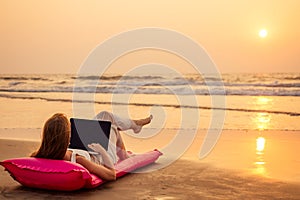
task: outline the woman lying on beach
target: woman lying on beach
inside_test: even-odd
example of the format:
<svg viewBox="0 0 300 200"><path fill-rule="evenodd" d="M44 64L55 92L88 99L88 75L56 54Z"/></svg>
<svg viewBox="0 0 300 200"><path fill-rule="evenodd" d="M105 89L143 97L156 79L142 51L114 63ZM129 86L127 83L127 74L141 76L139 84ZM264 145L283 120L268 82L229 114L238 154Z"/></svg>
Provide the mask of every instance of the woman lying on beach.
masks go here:
<svg viewBox="0 0 300 200"><path fill-rule="evenodd" d="M31 154L31 157L63 160L79 163L90 172L105 180L116 180L116 173L114 169L114 164L118 161L124 160L130 156L127 152L121 136L119 130L125 131L131 129L136 133L140 132L143 126L151 122L152 118L152 115L144 119L134 120L121 118L109 112L103 111L98 114L94 119L108 121L112 123L109 141L109 146L107 151L99 144L94 143L87 146L100 154L90 154L86 151L77 149L68 149L70 138L70 134L71 130L68 118L64 114L60 113L55 114L45 122L42 134L42 141L38 150Z"/></svg>

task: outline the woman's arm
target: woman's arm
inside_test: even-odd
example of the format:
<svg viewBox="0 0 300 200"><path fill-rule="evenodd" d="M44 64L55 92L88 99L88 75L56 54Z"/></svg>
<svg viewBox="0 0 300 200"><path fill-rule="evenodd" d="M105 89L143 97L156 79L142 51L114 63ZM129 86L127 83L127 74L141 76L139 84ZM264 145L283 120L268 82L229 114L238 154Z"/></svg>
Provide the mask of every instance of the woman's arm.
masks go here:
<svg viewBox="0 0 300 200"><path fill-rule="evenodd" d="M112 181L112 180L116 180L116 173L114 169L112 168L105 167L105 166L94 163L81 156L77 155L76 158L76 162L80 164L84 167L91 173L92 173L105 180Z"/></svg>
<svg viewBox="0 0 300 200"><path fill-rule="evenodd" d="M108 168L114 168L114 165L105 149L99 144L97 143L92 143L87 146L96 152L98 152L102 157L103 161L103 165L107 167Z"/></svg>

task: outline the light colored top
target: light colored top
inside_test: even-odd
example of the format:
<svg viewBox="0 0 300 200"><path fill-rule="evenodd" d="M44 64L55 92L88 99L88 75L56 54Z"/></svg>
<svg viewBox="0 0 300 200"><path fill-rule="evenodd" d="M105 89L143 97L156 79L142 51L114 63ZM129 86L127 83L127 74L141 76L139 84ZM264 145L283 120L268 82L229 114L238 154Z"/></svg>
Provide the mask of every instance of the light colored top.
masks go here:
<svg viewBox="0 0 300 200"><path fill-rule="evenodd" d="M91 157L89 153L87 151L79 149L74 149L68 148L68 150L72 151L71 160L71 162L76 163L76 155L79 155L84 157L88 160L91 161Z"/></svg>
<svg viewBox="0 0 300 200"><path fill-rule="evenodd" d="M72 151L71 160L72 163L76 163L76 155L78 155L82 156L88 160L93 162L97 164L101 164L103 163L102 158L103 157L99 154L92 153L94 154L92 154L87 151L79 149L74 149L68 148L68 150Z"/></svg>

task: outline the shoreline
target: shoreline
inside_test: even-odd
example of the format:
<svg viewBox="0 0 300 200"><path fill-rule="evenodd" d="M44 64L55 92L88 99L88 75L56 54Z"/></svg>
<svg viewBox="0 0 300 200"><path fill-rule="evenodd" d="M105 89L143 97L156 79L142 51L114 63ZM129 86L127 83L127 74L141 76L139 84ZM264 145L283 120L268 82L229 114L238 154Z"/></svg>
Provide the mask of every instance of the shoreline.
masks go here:
<svg viewBox="0 0 300 200"><path fill-rule="evenodd" d="M134 119L137 118L143 118L150 113L154 115L153 122L148 126L154 128L159 128L163 127L172 128L182 128L197 127L204 130L211 126L212 115L211 110L201 109L191 109L194 111L198 110L199 114L199 123L193 122L189 118L192 116L185 116L185 120L183 124L181 120L182 115L181 110L189 111L189 108L181 108L177 101L173 96L167 95L161 95L157 96L149 95L135 94L130 100L128 105L94 104L89 104L81 103L75 104L71 102L64 102L48 101L40 99L12 99L0 97L1 109L6 115L2 116L2 120L0 123L0 128L13 128L17 127L26 128L40 128L44 123L53 113L60 112L64 113L70 117L74 115L74 106L81 108L86 108L90 106L94 106L95 112L104 110L116 113L121 116L129 116ZM226 116L223 127L227 130L261 130L300 131L298 120L299 116L295 116L276 114L278 112L293 112L300 113L298 106L300 98L279 97L265 96L228 96L226 99ZM72 94L46 93L40 93L36 94L28 93L27 96L31 96L68 99L72 99ZM113 94L95 94L95 101L104 102L115 102ZM196 99L199 105L209 108L212 107L210 96L197 96ZM179 108L163 107L165 114L161 115L162 110L155 107L162 102L169 102L168 104L178 105ZM154 106L136 106L133 104L142 104L144 103L154 105ZM117 95L121 100L126 99L126 95ZM245 110L255 110L258 112L248 112ZM294 102L290 105L285 102ZM84 115L80 117L92 117ZM243 104L240 102L248 102Z"/></svg>

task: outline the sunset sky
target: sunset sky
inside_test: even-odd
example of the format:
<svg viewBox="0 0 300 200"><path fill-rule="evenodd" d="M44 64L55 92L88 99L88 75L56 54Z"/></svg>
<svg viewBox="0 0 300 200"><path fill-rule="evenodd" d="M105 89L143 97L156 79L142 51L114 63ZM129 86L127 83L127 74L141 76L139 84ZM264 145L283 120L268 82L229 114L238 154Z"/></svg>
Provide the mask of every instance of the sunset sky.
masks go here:
<svg viewBox="0 0 300 200"><path fill-rule="evenodd" d="M300 72L300 0L255 0L251 1L241 0L221 0L217 1L199 0L190 1L158 0L145 1L141 0L120 1L72 0L28 0L24 1L12 0L0 0L0 21L1 25L0 32L0 60L1 74L20 73L76 73L90 52L99 44L112 36L125 31L145 27L156 27L170 29L177 31L191 38L204 47L222 73L243 72L247 73L256 72ZM139 64L151 62L163 62L160 57L166 56L170 60L169 65L174 65L176 59L164 54L160 55L156 52L130 54L111 71L122 74L126 65ZM262 28L267 31L266 37L260 37L259 32ZM180 70L179 60L176 67Z"/></svg>

